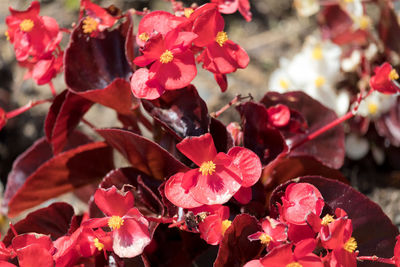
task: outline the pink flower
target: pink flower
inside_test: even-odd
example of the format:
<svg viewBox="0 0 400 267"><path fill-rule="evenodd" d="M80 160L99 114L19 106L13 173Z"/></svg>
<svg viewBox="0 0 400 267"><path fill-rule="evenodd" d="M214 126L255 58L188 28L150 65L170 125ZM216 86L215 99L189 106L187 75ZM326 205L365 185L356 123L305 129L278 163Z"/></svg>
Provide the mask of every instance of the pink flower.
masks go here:
<svg viewBox="0 0 400 267"><path fill-rule="evenodd" d="M306 183L292 183L286 188L285 195L282 199L282 205L280 213L282 217L286 222L297 225L306 225L307 215L311 212L319 216L321 213L324 206L324 202L323 198L321 194L316 187L310 184Z"/></svg>
<svg viewBox="0 0 400 267"><path fill-rule="evenodd" d="M154 35L146 44L143 50L143 55L135 58L134 63L140 67L144 67L151 64L149 70L136 71L132 76L131 81L131 88L134 95L138 97L153 99L157 97L157 94L161 95L166 90L173 90L183 88L191 83L197 73L194 57L193 53L188 49L192 42L198 35L188 32L179 32L178 28L167 33L164 38L161 34Z"/></svg>
<svg viewBox="0 0 400 267"><path fill-rule="evenodd" d="M99 188L94 195L95 202L99 209L103 211L106 217L102 218L97 218L91 219L83 223L83 226L93 228L108 226L112 229L113 249L116 254L121 257L134 257L142 253L144 248L151 242L148 227L149 223L137 209L133 207L134 205L134 198L132 193L119 191L114 185L110 188L106 189Z"/></svg>
<svg viewBox="0 0 400 267"><path fill-rule="evenodd" d="M177 206L185 208L192 208L203 205L225 204L241 187L250 187L257 182L261 174L261 163L257 155L247 149L239 147L234 147L229 150L227 154L221 152L217 153L212 137L209 133L198 137L192 137L186 138L177 145L178 150L200 167L189 171L185 173L178 173L171 177L166 183L165 192L167 198Z"/></svg>

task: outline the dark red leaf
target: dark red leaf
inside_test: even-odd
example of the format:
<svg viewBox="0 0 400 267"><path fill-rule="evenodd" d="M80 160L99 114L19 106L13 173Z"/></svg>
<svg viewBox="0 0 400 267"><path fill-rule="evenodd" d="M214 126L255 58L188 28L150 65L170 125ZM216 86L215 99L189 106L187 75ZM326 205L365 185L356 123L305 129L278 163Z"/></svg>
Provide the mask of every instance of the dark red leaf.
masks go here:
<svg viewBox="0 0 400 267"><path fill-rule="evenodd" d="M74 214L74 210L69 204L61 202L57 202L59 203L54 203L47 207L35 211L28 214L26 218L13 225L15 229L18 234L28 233L33 232L41 234L50 235L51 239L54 240L68 233L69 227ZM10 228L3 240L3 241L6 246L10 245L14 235Z"/></svg>
<svg viewBox="0 0 400 267"><path fill-rule="evenodd" d="M230 133L227 131L226 127L222 122L215 118L211 118L209 129L214 141L215 147L216 145L217 152L222 152L226 153L230 148L234 146L234 142L232 137Z"/></svg>
<svg viewBox="0 0 400 267"><path fill-rule="evenodd" d="M353 24L353 20L338 4L334 4L325 7L322 12L321 11L318 18L321 28L322 34L324 38L329 39L333 42L339 45L350 44L358 45L362 45L366 43L368 34L366 31L359 29L354 30Z"/></svg>
<svg viewBox="0 0 400 267"><path fill-rule="evenodd" d="M134 26L133 22L132 17L129 13L125 16L128 21L128 22L123 25L126 30L125 37L126 35L125 46L125 53L127 61L131 67L131 69L136 70L137 66L133 63L133 61L135 57L135 53L138 54L139 50L138 46L136 42L136 37L134 33Z"/></svg>
<svg viewBox="0 0 400 267"><path fill-rule="evenodd" d="M249 261L259 256L264 248L260 242L253 242L249 241L248 236L262 230L261 227L258 223L258 220L254 217L247 214L241 214L236 216L231 225L226 231L220 245L217 258L214 264L215 267L230 266L242 266Z"/></svg>
<svg viewBox="0 0 400 267"><path fill-rule="evenodd" d="M110 145L116 149L137 169L150 176L160 180L166 179L178 172L187 170L189 169L170 154L170 153L155 143L148 139L126 130L118 129L99 129L97 131Z"/></svg>
<svg viewBox="0 0 400 267"><path fill-rule="evenodd" d="M153 100L142 100L143 106L150 115L180 140L188 136L199 136L208 132L208 129L210 121L206 104L199 96L196 89L193 85L191 85L183 89L166 91L160 98Z"/></svg>
<svg viewBox="0 0 400 267"><path fill-rule="evenodd" d="M8 216L12 217L25 210L41 203L44 201L98 180L106 174L109 170L113 169L112 149L103 142L99 142L85 143L89 140L84 139L83 145L78 144L72 148L53 157L49 154L50 146L43 137L17 159L9 176L2 208L8 211Z"/></svg>
<svg viewBox="0 0 400 267"><path fill-rule="evenodd" d="M400 52L400 28L398 20L396 15L388 2L384 1L378 1L379 6L381 11L380 16L378 28L379 36L385 46L390 49L398 53Z"/></svg>
<svg viewBox="0 0 400 267"><path fill-rule="evenodd" d="M280 103L288 106L288 107L297 111L304 117L307 122L309 129L303 134L299 133L283 132L284 135L289 144L293 144L304 138L307 134L315 131L326 125L336 119L338 118L335 112L327 108L306 94L298 91L281 94L274 92L267 93L260 102L264 104L267 107L274 106ZM290 151L290 156L307 155L314 156L314 157L330 167L338 169L343 165L345 155L344 140L344 132L343 127L339 125L316 138L300 146L294 150Z"/></svg>
<svg viewBox="0 0 400 267"><path fill-rule="evenodd" d="M338 181L318 176L306 176L288 182L276 188L271 197L270 204L271 210L276 210L274 203L280 201L280 197L284 194L285 189L290 183L297 182L310 183L317 187L321 193L326 203L333 212L336 208L340 208L346 211L353 224L353 235L357 242L357 248L360 252L359 256L374 255L380 257L389 258L393 256L394 246L396 241L396 237L399 233L398 229L392 223L379 206L357 191L350 186ZM358 263L358 266L379 266L372 262Z"/></svg>
<svg viewBox="0 0 400 267"><path fill-rule="evenodd" d="M317 175L340 181L348 184L347 180L340 171L326 166L317 160L312 157L308 156L296 156L294 157L282 158L278 160L272 164L264 168L261 179L265 187L265 192L268 200L272 192L277 186L297 177L313 175Z"/></svg>
<svg viewBox="0 0 400 267"><path fill-rule="evenodd" d="M92 105L94 103L70 91L65 90L55 98L49 110L45 123L45 131L47 140L52 146L53 151L55 155L62 151L67 142L67 137L72 133L82 117L89 109Z"/></svg>
<svg viewBox="0 0 400 267"><path fill-rule="evenodd" d="M65 80L70 90L77 94L90 100L112 108L123 114L129 114L132 104L133 98L130 87L129 78L132 72L125 55L125 33L121 26L111 31L105 31L95 38L88 35L83 32L81 21L71 34L70 42L65 52Z"/></svg>
<svg viewBox="0 0 400 267"><path fill-rule="evenodd" d="M259 156L263 165L266 165L281 155L287 152L288 148L283 137L279 131L268 126L268 115L267 110L263 105L250 101L245 103L240 104L237 108L242 118L244 142L244 147L249 148Z"/></svg>

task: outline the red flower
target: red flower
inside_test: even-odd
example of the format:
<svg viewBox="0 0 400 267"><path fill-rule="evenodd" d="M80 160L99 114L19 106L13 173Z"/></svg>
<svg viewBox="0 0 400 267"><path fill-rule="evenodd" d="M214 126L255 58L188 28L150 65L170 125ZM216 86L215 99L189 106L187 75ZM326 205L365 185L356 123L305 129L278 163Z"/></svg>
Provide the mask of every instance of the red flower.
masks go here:
<svg viewBox="0 0 400 267"><path fill-rule="evenodd" d="M218 205L214 205L210 206L205 205L198 208L192 209L192 212L196 215L200 213L208 214L206 216L199 224L200 237L205 240L208 244L213 245L218 245L221 241L225 232L231 225L231 221L228 220L229 216L229 208L225 206Z"/></svg>
<svg viewBox="0 0 400 267"><path fill-rule="evenodd" d="M267 217L264 221L263 219L262 226L263 232L256 232L256 233L249 236L248 239L252 241L258 240L263 244L265 244L268 249L269 250L287 240L287 225L281 222L271 218Z"/></svg>
<svg viewBox="0 0 400 267"><path fill-rule="evenodd" d="M307 239L298 243L295 247L294 251L292 251L292 245L290 244L280 246L273 249L264 257L260 259L260 263L264 266L285 267L291 266L316 267L322 267L324 266L320 258L316 255L312 253L316 246L316 241L313 239ZM247 266L253 266L249 265ZM253 265L254 266L258 265Z"/></svg>
<svg viewBox="0 0 400 267"><path fill-rule="evenodd" d="M158 34L165 36L169 32L177 28L178 25L182 23L185 19L181 17L174 16L174 15L165 11L153 11L142 18L139 24L138 28L138 32L136 36L136 40L139 46L144 46L147 41L152 37Z"/></svg>
<svg viewBox="0 0 400 267"><path fill-rule="evenodd" d="M20 266L36 266L39 261L41 266L47 267L53 267L54 265L53 256L55 249L51 240L49 236L33 233L29 233L27 234L22 234L15 237L12 241L12 246L16 253L18 257L18 261Z"/></svg>
<svg viewBox="0 0 400 267"><path fill-rule="evenodd" d="M299 225L306 225L306 221L307 215L311 212L319 216L321 213L324 206L324 201L321 194L316 187L310 184L306 183L292 183L286 188L285 195L282 199L283 205L282 205L280 213L284 220L289 223Z"/></svg>
<svg viewBox="0 0 400 267"><path fill-rule="evenodd" d="M239 147L234 147L228 151L228 154L222 153L217 153L212 137L208 133L199 137L194 137L186 138L176 146L180 151L197 165L201 168L193 169L185 173L178 173L171 177L166 183L165 192L167 198L177 206L185 208L192 208L204 205L223 204L229 200L241 187L250 187L257 182L261 174L261 163L257 155L247 149Z"/></svg>
<svg viewBox="0 0 400 267"><path fill-rule="evenodd" d="M286 105L278 104L278 105L270 107L269 107L267 111L268 115L268 119L269 123L273 125L275 127L283 127L288 125L289 124L291 115L290 110Z"/></svg>
<svg viewBox="0 0 400 267"><path fill-rule="evenodd" d="M375 75L371 77L370 82L370 84L371 88L385 94L394 94L398 92L399 92L400 87L394 82L399 78L399 76L396 70L392 68L392 67L389 63L385 62L380 66L375 68L374 73L375 71Z"/></svg>
<svg viewBox="0 0 400 267"><path fill-rule="evenodd" d="M24 79L32 78L39 85L47 84L62 70L63 62L63 52L60 52L56 57L53 53L49 53L34 63L26 62L21 62L20 65L28 68L30 70L25 74Z"/></svg>
<svg viewBox="0 0 400 267"><path fill-rule="evenodd" d="M207 4L195 10L192 16L195 18L193 25L193 32L198 35L198 38L194 40L194 45L200 47L205 47L204 51L198 56L197 61L203 62L203 68L204 68L214 73L221 74L225 74L233 72L238 68L246 68L249 62L249 58L246 52L238 45L228 39L227 33L223 31L224 27L224 21L216 6L212 4Z"/></svg>
<svg viewBox="0 0 400 267"><path fill-rule="evenodd" d="M346 266L353 267L357 266L357 251L356 253L357 243L355 239L352 235L352 224L351 220L345 217L341 217L328 224L326 231L321 231L320 239L322 244L324 248L332 250L328 258L331 266Z"/></svg>
<svg viewBox="0 0 400 267"><path fill-rule="evenodd" d="M144 248L151 242L148 227L148 221L143 216L134 206L134 198L132 192L121 192L113 185L110 189L98 189L94 196L95 202L99 209L103 211L107 217L91 219L83 223L83 226L93 228L103 227L107 225L111 228L112 232L113 245L113 249L116 254L121 257L134 257L142 253Z"/></svg>
<svg viewBox="0 0 400 267"><path fill-rule="evenodd" d="M400 236L399 234L396 238L396 242L394 250L394 255L393 259L396 266L397 267L399 267L400 265L400 244L399 239L400 241Z"/></svg>
<svg viewBox="0 0 400 267"><path fill-rule="evenodd" d="M11 15L6 18L6 22L8 26L8 29L6 33L11 43L13 43L17 61L24 61L29 58L29 62L35 62L44 55L55 50L61 40L62 36L57 23L55 19L44 16L39 16L40 8L40 3L34 0L26 11L17 11L9 7Z"/></svg>
<svg viewBox="0 0 400 267"><path fill-rule="evenodd" d="M238 9L241 14L248 22L252 20L252 15L250 11L250 4L248 0L213 0L210 2L218 4L218 11L224 14L231 14L237 11Z"/></svg>
<svg viewBox="0 0 400 267"><path fill-rule="evenodd" d="M162 88L169 90L179 89L189 85L196 75L197 71L193 53L188 48L191 44L193 39L197 37L195 34L188 32L179 32L179 28L171 31L165 35L165 39L160 33L154 36L147 42L143 50L143 56L135 58L134 63L139 66L143 67L151 64L147 77L150 80L144 81L147 71L136 72L132 75L131 82L132 92L137 96L143 96L152 100L155 91L159 91L163 92Z"/></svg>
<svg viewBox="0 0 400 267"><path fill-rule="evenodd" d="M83 32L89 34L93 37L97 36L99 32L101 32L110 27L113 26L117 19L111 15L103 8L93 3L89 0L81 0L81 10L84 10L86 12L86 16L83 21Z"/></svg>

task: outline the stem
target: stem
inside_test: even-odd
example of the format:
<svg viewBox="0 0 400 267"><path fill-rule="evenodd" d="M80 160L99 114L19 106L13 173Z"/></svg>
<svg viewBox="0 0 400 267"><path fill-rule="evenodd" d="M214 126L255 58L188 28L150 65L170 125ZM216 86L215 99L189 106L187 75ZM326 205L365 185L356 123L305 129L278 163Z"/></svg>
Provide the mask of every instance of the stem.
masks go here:
<svg viewBox="0 0 400 267"><path fill-rule="evenodd" d="M176 219L177 218L172 218L158 217L160 218L153 217L149 217L145 216L145 218L149 221L154 222L167 224L174 223Z"/></svg>
<svg viewBox="0 0 400 267"><path fill-rule="evenodd" d="M34 107L35 106L48 102L50 102L53 100L51 99L43 99L45 100L31 101L27 104L21 107L6 113L6 119L10 119L17 116Z"/></svg>
<svg viewBox="0 0 400 267"><path fill-rule="evenodd" d="M18 236L18 234L13 224L10 222L9 224L10 228L14 235L14 236Z"/></svg>
<svg viewBox="0 0 400 267"><path fill-rule="evenodd" d="M93 130L95 131L96 127L91 123L82 117L81 120L81 121Z"/></svg>
<svg viewBox="0 0 400 267"><path fill-rule="evenodd" d="M224 106L219 110L210 114L211 116L215 118L219 117L222 113L228 109L233 105L243 100L248 99L253 99L253 98L250 93L248 96L243 97L239 94L227 104Z"/></svg>
<svg viewBox="0 0 400 267"><path fill-rule="evenodd" d="M292 145L291 150L293 150L297 148L307 142L314 139L320 135L331 129L335 127L341 123L355 116L355 114L354 110L351 110L343 116L335 120L319 129L312 133L308 135L303 139Z"/></svg>
<svg viewBox="0 0 400 267"><path fill-rule="evenodd" d="M144 116L140 110L137 113L137 117L139 121L145 128L151 132L153 131L153 126L151 122Z"/></svg>
<svg viewBox="0 0 400 267"><path fill-rule="evenodd" d="M61 32L65 32L66 33L71 34L71 30L66 28L59 28Z"/></svg>
<svg viewBox="0 0 400 267"><path fill-rule="evenodd" d="M56 97L57 95L54 85L51 80L48 84L49 84L51 92L52 92L53 97Z"/></svg>
<svg viewBox="0 0 400 267"><path fill-rule="evenodd" d="M361 256L357 257L357 260L363 261L365 260L377 262L389 264L395 264L394 260L391 258L380 258L374 255L375 256Z"/></svg>
<svg viewBox="0 0 400 267"><path fill-rule="evenodd" d="M316 138L317 137L333 128L345 121L350 119L356 115L358 109L361 102L362 101L370 95L374 90L370 89L363 97L363 94L359 94L356 101L353 105L354 105L352 109L347 113L341 117L338 118L330 123L315 131L311 133L304 138L295 143L291 146L291 150L293 150L299 147L305 143Z"/></svg>
<svg viewBox="0 0 400 267"><path fill-rule="evenodd" d="M175 223L169 225L168 228L178 227L184 224L185 222L185 220L181 220L183 221L179 221Z"/></svg>

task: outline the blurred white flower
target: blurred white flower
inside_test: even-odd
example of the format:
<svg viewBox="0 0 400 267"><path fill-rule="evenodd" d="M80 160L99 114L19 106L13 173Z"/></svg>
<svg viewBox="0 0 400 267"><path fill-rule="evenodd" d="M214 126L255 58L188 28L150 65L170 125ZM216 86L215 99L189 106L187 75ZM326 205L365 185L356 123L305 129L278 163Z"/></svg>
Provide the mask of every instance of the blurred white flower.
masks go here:
<svg viewBox="0 0 400 267"><path fill-rule="evenodd" d="M364 157L369 151L369 144L367 139L363 137L359 136L355 134L350 134L346 136L345 142L346 154L350 159L354 160L358 160Z"/></svg>
<svg viewBox="0 0 400 267"><path fill-rule="evenodd" d="M304 45L303 49L290 60L286 59L281 59L279 68L272 73L269 82L269 90L276 91L282 93L297 90L303 91L320 102L324 105L336 111L338 115L342 115L347 111L349 104L349 97L348 93L344 91L339 94L335 89L335 85L340 77L340 57L342 52L340 47L328 41L321 41L313 37L308 37Z"/></svg>
<svg viewBox="0 0 400 267"><path fill-rule="evenodd" d="M369 117L373 119L378 117L389 110L395 103L397 98L397 95L388 95L380 93L376 91L374 91L364 100L360 103L357 114L365 117Z"/></svg>
<svg viewBox="0 0 400 267"><path fill-rule="evenodd" d="M297 11L300 16L307 17L316 14L319 10L320 9L319 0L294 0L294 5Z"/></svg>
<svg viewBox="0 0 400 267"><path fill-rule="evenodd" d="M361 52L358 50L354 50L349 57L342 59L341 66L342 70L346 72L352 72L356 70L360 64L361 62Z"/></svg>

